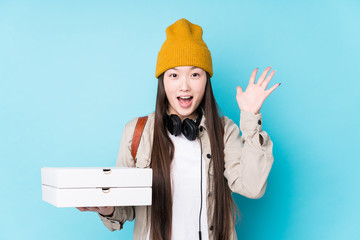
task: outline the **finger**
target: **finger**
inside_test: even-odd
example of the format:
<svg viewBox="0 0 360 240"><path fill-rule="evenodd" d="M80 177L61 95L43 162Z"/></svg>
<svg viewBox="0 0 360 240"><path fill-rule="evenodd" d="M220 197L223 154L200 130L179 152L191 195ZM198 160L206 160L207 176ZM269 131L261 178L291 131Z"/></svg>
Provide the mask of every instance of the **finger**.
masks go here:
<svg viewBox="0 0 360 240"><path fill-rule="evenodd" d="M250 84L255 84L255 80L258 69L257 67L254 71L253 69L253 71L250 78L249 83Z"/></svg>
<svg viewBox="0 0 360 240"><path fill-rule="evenodd" d="M100 209L101 210L112 208L112 206L103 206L98 208Z"/></svg>
<svg viewBox="0 0 360 240"><path fill-rule="evenodd" d="M267 98L278 86L280 86L281 83L277 83L279 84L276 84L269 89L265 91L266 95Z"/></svg>
<svg viewBox="0 0 360 240"><path fill-rule="evenodd" d="M270 81L274 75L275 74L275 70L273 71L269 74L269 75L264 81L261 85L261 87L265 90L267 87Z"/></svg>
<svg viewBox="0 0 360 240"><path fill-rule="evenodd" d="M98 212L101 210L97 207L88 207L89 211Z"/></svg>
<svg viewBox="0 0 360 240"><path fill-rule="evenodd" d="M257 85L261 86L262 82L264 81L265 77L268 73L271 68L270 66L268 67L267 67L261 75L257 83Z"/></svg>
<svg viewBox="0 0 360 240"><path fill-rule="evenodd" d="M243 93L242 88L239 86L237 86L236 90L237 88L237 95L239 95Z"/></svg>
<svg viewBox="0 0 360 240"><path fill-rule="evenodd" d="M78 210L83 211L88 211L88 208L86 207L76 207Z"/></svg>

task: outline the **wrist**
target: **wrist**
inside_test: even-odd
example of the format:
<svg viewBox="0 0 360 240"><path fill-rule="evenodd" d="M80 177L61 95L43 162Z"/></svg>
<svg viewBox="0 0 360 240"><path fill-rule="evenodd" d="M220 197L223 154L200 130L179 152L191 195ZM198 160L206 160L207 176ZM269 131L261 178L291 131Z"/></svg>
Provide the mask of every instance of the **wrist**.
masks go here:
<svg viewBox="0 0 360 240"><path fill-rule="evenodd" d="M113 217L113 215L115 211L115 207L114 206L110 214L99 213L101 216L106 217Z"/></svg>

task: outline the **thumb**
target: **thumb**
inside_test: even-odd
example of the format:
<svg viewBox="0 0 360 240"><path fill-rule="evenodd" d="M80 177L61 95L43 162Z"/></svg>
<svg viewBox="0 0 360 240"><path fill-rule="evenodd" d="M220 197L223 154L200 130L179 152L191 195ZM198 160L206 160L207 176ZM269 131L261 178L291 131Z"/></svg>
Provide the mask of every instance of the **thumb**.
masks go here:
<svg viewBox="0 0 360 240"><path fill-rule="evenodd" d="M239 86L237 86L236 90L237 88L237 95L239 95L243 93L242 88Z"/></svg>

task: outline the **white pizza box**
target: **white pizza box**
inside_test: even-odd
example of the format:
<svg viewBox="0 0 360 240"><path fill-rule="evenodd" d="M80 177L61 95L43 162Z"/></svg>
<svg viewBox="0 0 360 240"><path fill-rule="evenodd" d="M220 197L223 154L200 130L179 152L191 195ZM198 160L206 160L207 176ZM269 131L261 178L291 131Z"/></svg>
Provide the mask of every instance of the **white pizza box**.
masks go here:
<svg viewBox="0 0 360 240"><path fill-rule="evenodd" d="M45 167L41 169L42 185L42 196L43 200L57 207L79 207L102 206L140 206L151 205L152 195L152 169L114 167L106 168L87 167L85 168L49 168Z"/></svg>
<svg viewBox="0 0 360 240"><path fill-rule="evenodd" d="M67 189L63 188L62 189L49 186L46 185L42 185L43 200L57 207L83 207L106 206L140 206L151 205L152 195L152 188L136 188L134 187L128 188L71 188Z"/></svg>
<svg viewBox="0 0 360 240"><path fill-rule="evenodd" d="M59 188L77 188L100 187L152 187L152 169L148 168L115 167L102 168L100 167L66 167L62 168L44 167L41 170L42 184Z"/></svg>

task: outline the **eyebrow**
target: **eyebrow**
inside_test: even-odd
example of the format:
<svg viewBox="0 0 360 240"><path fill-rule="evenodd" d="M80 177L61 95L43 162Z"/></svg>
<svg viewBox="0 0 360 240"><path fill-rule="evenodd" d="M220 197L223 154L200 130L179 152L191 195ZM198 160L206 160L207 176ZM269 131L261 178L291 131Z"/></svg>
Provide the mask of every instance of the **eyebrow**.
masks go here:
<svg viewBox="0 0 360 240"><path fill-rule="evenodd" d="M190 68L192 69L190 70L194 69L199 67L194 66ZM175 67L173 68L170 69L179 70L178 68Z"/></svg>

